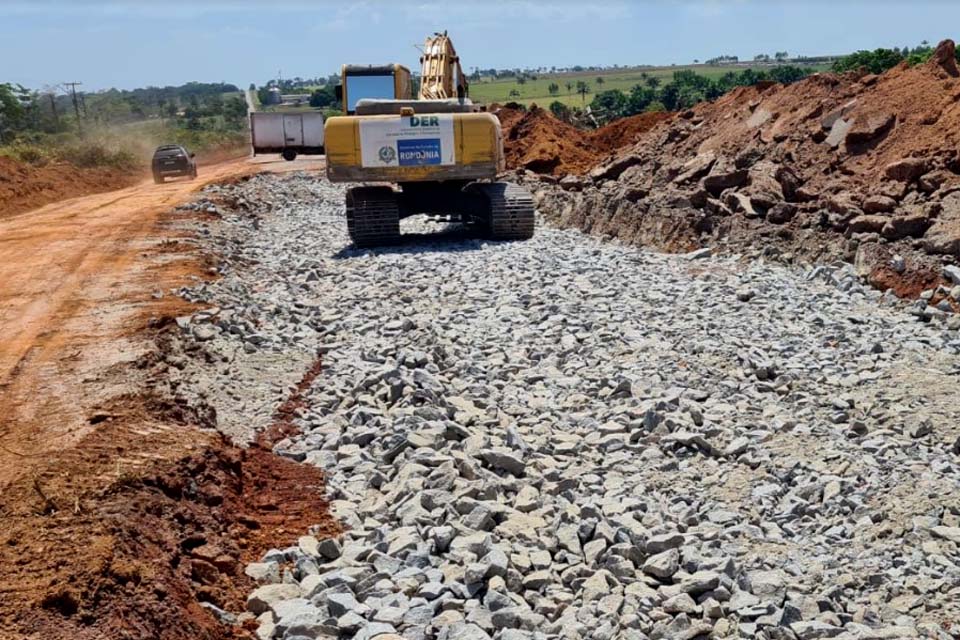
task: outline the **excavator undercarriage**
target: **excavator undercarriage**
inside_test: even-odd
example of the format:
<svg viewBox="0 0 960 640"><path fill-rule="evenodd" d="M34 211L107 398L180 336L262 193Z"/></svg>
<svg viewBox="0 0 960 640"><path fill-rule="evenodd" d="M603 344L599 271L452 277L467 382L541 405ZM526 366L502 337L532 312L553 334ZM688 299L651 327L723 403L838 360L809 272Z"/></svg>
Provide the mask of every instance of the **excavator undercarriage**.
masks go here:
<svg viewBox="0 0 960 640"><path fill-rule="evenodd" d="M468 183L445 182L441 183L401 183L399 191L391 186L360 186L349 189L346 198L346 215L349 235L358 247L369 247L394 243L400 239L400 220L413 215L427 214L449 222L459 222L475 230L480 235L496 240L521 240L531 238L534 232L535 213L532 198L526 190L514 184L505 182L474 182Z"/></svg>

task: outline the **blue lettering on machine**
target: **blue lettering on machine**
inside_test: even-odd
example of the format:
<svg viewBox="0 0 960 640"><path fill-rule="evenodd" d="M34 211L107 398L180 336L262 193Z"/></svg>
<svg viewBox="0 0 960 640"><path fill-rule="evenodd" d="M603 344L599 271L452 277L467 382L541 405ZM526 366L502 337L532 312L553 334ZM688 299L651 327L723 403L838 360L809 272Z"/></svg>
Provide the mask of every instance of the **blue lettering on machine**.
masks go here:
<svg viewBox="0 0 960 640"><path fill-rule="evenodd" d="M397 140L399 166L437 165L441 164L441 141L438 137L431 139L403 139Z"/></svg>

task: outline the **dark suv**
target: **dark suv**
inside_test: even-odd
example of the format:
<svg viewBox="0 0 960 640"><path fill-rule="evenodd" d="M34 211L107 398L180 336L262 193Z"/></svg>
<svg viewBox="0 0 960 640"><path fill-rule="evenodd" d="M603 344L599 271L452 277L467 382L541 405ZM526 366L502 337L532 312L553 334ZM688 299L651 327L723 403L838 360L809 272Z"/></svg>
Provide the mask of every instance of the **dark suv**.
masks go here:
<svg viewBox="0 0 960 640"><path fill-rule="evenodd" d="M192 179L197 177L197 168L194 153L190 153L183 147L179 145L162 145L156 149L152 162L152 172L155 183L162 184L167 176L188 176Z"/></svg>

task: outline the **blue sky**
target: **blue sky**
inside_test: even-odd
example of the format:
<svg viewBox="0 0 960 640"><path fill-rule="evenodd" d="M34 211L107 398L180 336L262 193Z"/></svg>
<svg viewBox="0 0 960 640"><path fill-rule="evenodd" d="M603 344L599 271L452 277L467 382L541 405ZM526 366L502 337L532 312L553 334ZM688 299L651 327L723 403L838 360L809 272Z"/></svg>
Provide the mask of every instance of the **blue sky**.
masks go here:
<svg viewBox="0 0 960 640"><path fill-rule="evenodd" d="M18 82L34 88L79 79L87 90L173 84L194 80L260 84L281 70L285 77L329 75L343 62L360 63L402 62L416 69L418 53L413 46L434 30L449 29L466 68L687 63L724 53L745 57L787 49L791 54L829 54L882 46L904 46L960 35L960 1L884 1L672 0L591 2L408 1L236 0L32 0L0 0L0 82Z"/></svg>

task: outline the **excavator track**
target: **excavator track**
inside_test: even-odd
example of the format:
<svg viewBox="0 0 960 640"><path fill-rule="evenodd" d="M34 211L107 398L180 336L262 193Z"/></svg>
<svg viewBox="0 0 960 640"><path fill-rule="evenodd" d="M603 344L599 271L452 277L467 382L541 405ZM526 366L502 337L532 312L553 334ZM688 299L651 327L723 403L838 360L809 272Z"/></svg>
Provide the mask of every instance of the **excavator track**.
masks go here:
<svg viewBox="0 0 960 640"><path fill-rule="evenodd" d="M533 237L535 224L535 210L531 194L520 186L505 182L474 183L467 188L485 195L488 201L488 228L491 239L500 240L523 240Z"/></svg>
<svg viewBox="0 0 960 640"><path fill-rule="evenodd" d="M346 196L346 213L348 232L356 247L371 247L390 244L398 241L400 237L399 222L400 218L396 192L391 187L355 187L348 190Z"/></svg>

